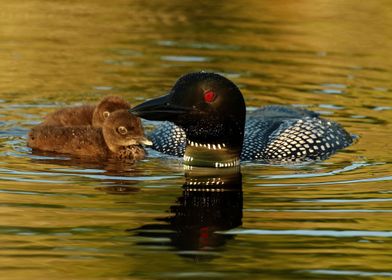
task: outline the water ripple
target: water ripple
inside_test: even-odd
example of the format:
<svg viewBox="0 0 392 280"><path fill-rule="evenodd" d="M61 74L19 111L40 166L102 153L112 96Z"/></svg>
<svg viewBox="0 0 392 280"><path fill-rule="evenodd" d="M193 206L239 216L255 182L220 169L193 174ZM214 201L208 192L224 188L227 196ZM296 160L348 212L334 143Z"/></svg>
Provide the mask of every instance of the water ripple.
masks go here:
<svg viewBox="0 0 392 280"><path fill-rule="evenodd" d="M234 230L230 230L225 232L218 232L222 234L233 235L287 235L310 236L316 236L337 237L392 237L392 231L367 231L345 230L340 231L336 230L270 230L248 229L238 229Z"/></svg>
<svg viewBox="0 0 392 280"><path fill-rule="evenodd" d="M308 186L323 185L327 185L348 184L353 184L362 183L375 182L388 181L392 181L392 176L381 176L383 177L369 178L360 179L348 180L337 181L321 182L301 183L265 183L257 184L257 186L280 187L285 186Z"/></svg>
<svg viewBox="0 0 392 280"><path fill-rule="evenodd" d="M314 213L392 213L392 210L385 210L363 209L287 209L289 210L281 209L244 209L244 212L293 212ZM310 201L309 199L307 202L312 202L316 200L314 200ZM352 200L347 201L346 199L345 202L352 202ZM329 202L331 201L327 201L323 200L323 202ZM316 201L320 202L320 199Z"/></svg>
<svg viewBox="0 0 392 280"><path fill-rule="evenodd" d="M318 177L333 176L342 173L355 170L364 167L375 165L374 163L372 164L364 162L360 162L356 163L355 162L350 165L340 169L333 170L329 172L320 173L316 173L302 174L304 173L298 174L291 174L271 175L267 175L259 176L259 178L277 179L281 179L302 178L311 178Z"/></svg>
<svg viewBox="0 0 392 280"><path fill-rule="evenodd" d="M161 60L167 61L180 62L205 62L211 60L211 58L198 56L161 56Z"/></svg>
<svg viewBox="0 0 392 280"><path fill-rule="evenodd" d="M323 270L319 269L321 270L304 270L304 272L308 272L314 274L334 275L345 276L357 276L370 277L377 276L388 277L392 277L392 272L387 272L367 271L360 271L340 270Z"/></svg>

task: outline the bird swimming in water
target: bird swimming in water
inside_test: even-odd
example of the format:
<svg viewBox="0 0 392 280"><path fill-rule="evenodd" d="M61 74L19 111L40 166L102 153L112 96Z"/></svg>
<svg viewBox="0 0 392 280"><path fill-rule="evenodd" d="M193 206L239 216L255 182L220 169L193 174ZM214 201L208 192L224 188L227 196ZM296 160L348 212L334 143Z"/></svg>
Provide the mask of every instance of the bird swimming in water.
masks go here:
<svg viewBox="0 0 392 280"><path fill-rule="evenodd" d="M122 98L118 96L107 96L100 101L98 105L84 105L73 107L60 109L52 113L47 115L41 125L50 126L87 126L102 127L104 121L113 111L121 109L130 109L131 107L129 103Z"/></svg>
<svg viewBox="0 0 392 280"><path fill-rule="evenodd" d="M353 142L353 138L339 124L319 117L317 113L311 111L285 106L266 106L252 112L246 117L246 108L242 94L236 85L226 78L218 74L205 72L197 72L184 75L175 84L168 94L145 102L128 111L147 120L168 121L150 134L153 144L152 148L161 152L177 156L184 156L184 165L207 167L231 167L239 165L240 160L257 160L263 163L287 163L313 161L325 159L338 150L347 147Z"/></svg>
<svg viewBox="0 0 392 280"><path fill-rule="evenodd" d="M35 150L54 152L65 154L71 154L77 156L95 158L111 158L135 160L140 160L144 158L146 153L141 144L148 145L152 143L145 137L143 128L139 118L131 114L126 110L116 110L107 117L104 122L102 128L87 126L48 126L38 125L31 130L28 136L28 146Z"/></svg>

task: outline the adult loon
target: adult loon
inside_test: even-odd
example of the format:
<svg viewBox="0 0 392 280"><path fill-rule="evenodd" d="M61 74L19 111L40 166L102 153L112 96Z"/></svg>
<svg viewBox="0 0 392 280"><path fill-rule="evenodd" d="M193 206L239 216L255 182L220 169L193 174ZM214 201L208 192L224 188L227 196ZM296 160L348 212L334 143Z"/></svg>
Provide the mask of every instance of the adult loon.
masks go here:
<svg viewBox="0 0 392 280"><path fill-rule="evenodd" d="M231 167L239 165L240 160L258 160L264 163L277 163L300 162L324 159L338 150L348 146L352 143L353 139L339 124L320 118L315 112L283 106L267 106L253 112L246 117L246 108L242 94L236 85L226 78L216 73L197 72L184 75L178 80L168 94L145 102L133 108L130 112L144 119L162 121L169 121L149 135L153 143L152 148L161 152L184 157L184 164L191 166L214 167Z"/></svg>

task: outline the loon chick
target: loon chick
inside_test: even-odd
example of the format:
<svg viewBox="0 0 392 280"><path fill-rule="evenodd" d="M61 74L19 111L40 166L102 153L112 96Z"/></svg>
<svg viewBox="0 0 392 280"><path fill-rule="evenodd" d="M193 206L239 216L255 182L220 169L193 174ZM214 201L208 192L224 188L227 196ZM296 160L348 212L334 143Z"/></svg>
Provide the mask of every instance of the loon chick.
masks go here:
<svg viewBox="0 0 392 280"><path fill-rule="evenodd" d="M240 160L258 160L264 163L277 163L298 162L325 159L339 149L346 147L352 143L352 137L339 124L321 118L314 112L283 106L267 106L255 111L245 118L246 112L245 103L241 92L235 84L219 74L203 72L185 74L175 84L169 94L143 103L130 110L134 114L149 120L170 121L152 133L150 137L153 142L153 148L162 152L184 157L184 164L193 166L228 167L238 165Z"/></svg>
<svg viewBox="0 0 392 280"><path fill-rule="evenodd" d="M107 96L102 99L98 105L84 105L73 107L60 109L46 116L44 121L40 124L47 126L86 126L102 127L105 119L109 116L112 111L123 109L130 109L131 107L129 103L122 98L118 96Z"/></svg>
<svg viewBox="0 0 392 280"><path fill-rule="evenodd" d="M61 153L87 157L95 157L104 158L111 157L121 159L139 160L145 158L145 151L141 144L149 145L151 142L144 136L144 132L139 118L129 114L128 110L118 110L111 113L104 122L102 128L98 128L90 126L70 126L66 127L58 126L37 126L30 131L27 145L33 149L37 150Z"/></svg>

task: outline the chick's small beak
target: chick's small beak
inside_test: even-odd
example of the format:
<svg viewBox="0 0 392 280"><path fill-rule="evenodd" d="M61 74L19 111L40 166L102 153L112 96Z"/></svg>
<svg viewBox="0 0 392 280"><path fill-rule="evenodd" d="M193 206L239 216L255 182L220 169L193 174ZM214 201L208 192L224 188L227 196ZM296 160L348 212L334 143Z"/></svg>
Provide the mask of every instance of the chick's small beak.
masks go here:
<svg viewBox="0 0 392 280"><path fill-rule="evenodd" d="M150 140L145 137L141 137L138 141L139 143L147 146L152 146L153 144Z"/></svg>
<svg viewBox="0 0 392 280"><path fill-rule="evenodd" d="M131 146L134 145L138 145L142 144L147 146L151 146L153 144L150 140L143 136L139 137L133 137L133 138L128 140L127 143L127 145Z"/></svg>

